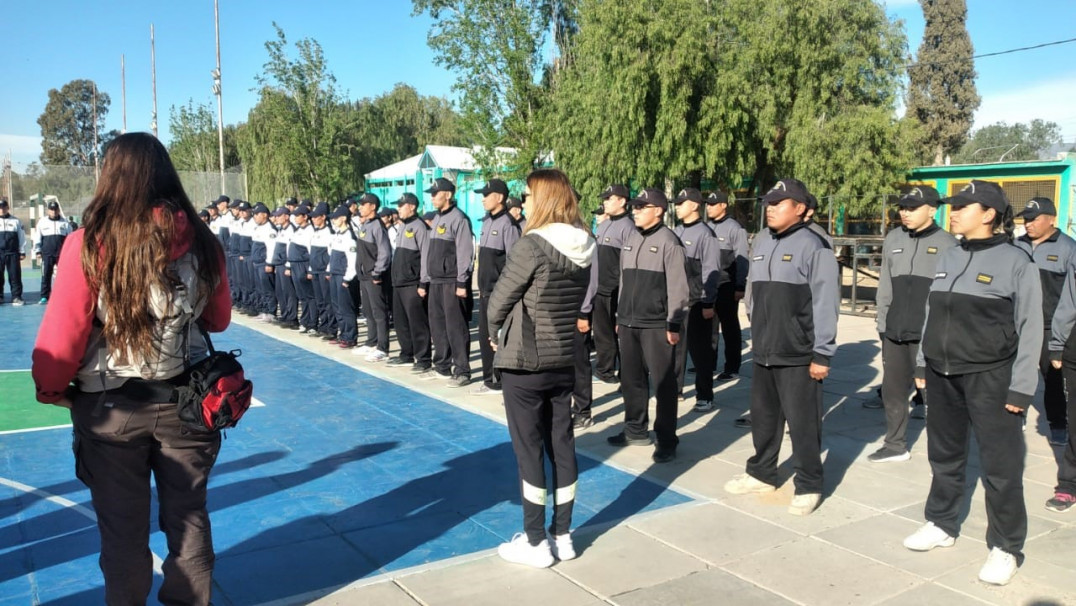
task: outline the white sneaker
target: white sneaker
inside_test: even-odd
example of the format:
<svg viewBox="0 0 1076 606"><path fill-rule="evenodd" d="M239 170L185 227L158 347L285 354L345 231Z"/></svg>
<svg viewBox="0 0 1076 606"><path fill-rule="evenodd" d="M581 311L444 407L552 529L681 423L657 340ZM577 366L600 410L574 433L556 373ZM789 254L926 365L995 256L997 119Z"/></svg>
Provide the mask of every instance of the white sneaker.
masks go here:
<svg viewBox="0 0 1076 606"><path fill-rule="evenodd" d="M498 546L498 553L501 558L509 562L526 565L538 568L545 568L551 566L554 560L548 540L544 539L537 545L531 546L525 533L516 533L511 540Z"/></svg>
<svg viewBox="0 0 1076 606"><path fill-rule="evenodd" d="M553 557L561 561L573 560L577 556L570 533L553 537L547 530L547 536Z"/></svg>
<svg viewBox="0 0 1076 606"><path fill-rule="evenodd" d="M369 355L372 351L376 351L376 348L365 345L363 345L352 349L352 354L358 356L365 356Z"/></svg>
<svg viewBox="0 0 1076 606"><path fill-rule="evenodd" d="M310 330L308 327L304 326L300 326L299 330L298 328L298 333L301 334L306 334Z"/></svg>
<svg viewBox="0 0 1076 606"><path fill-rule="evenodd" d="M821 500L821 495L818 493L807 493L803 494L795 494L788 509L789 514L804 516L811 514L818 506Z"/></svg>
<svg viewBox="0 0 1076 606"><path fill-rule="evenodd" d="M734 494L748 494L773 492L776 487L756 479L750 475L745 473L735 477L724 485L725 491Z"/></svg>
<svg viewBox="0 0 1076 606"><path fill-rule="evenodd" d="M365 361L375 363L384 361L388 358L388 354L375 348L373 348L371 352L365 357Z"/></svg>
<svg viewBox="0 0 1076 606"><path fill-rule="evenodd" d="M1008 584L1016 573L1018 568L1017 562L1015 556L999 548L995 547L990 551L986 560L979 573L979 580L994 585L1004 585Z"/></svg>
<svg viewBox="0 0 1076 606"><path fill-rule="evenodd" d="M949 547L955 544L955 538L949 535L942 529L934 525L933 522L927 522L904 540L903 545L909 550L922 552L929 551L937 547Z"/></svg>
<svg viewBox="0 0 1076 606"><path fill-rule="evenodd" d="M714 410L715 406L712 400L697 400L692 410L695 412L700 413L709 412Z"/></svg>

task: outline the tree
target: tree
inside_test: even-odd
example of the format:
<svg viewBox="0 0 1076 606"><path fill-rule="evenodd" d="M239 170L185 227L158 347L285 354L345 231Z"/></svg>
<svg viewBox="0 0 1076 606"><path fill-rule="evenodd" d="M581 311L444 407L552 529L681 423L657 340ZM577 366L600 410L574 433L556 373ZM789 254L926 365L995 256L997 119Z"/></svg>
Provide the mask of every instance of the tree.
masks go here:
<svg viewBox="0 0 1076 606"><path fill-rule="evenodd" d="M1002 159L1013 161L1032 161L1041 159L1043 154L1051 148L1062 143L1061 131L1058 124L1036 119L1028 124L1019 123L1010 125L1004 122L1000 122L986 126L973 132L969 140L951 159L957 163L978 163L998 161Z"/></svg>
<svg viewBox="0 0 1076 606"><path fill-rule="evenodd" d="M974 68L973 49L966 27L967 8L965 0L920 0L925 20L925 29L915 65L909 67L909 86L907 98L907 113L922 125L921 153L923 161L932 161L934 165L943 164L945 155L959 149L967 139L975 110L979 107L980 99L975 86L976 72Z"/></svg>
<svg viewBox="0 0 1076 606"><path fill-rule="evenodd" d="M215 172L220 171L219 138L215 113L208 104L195 104L193 100L188 100L187 104L179 107L171 106L169 114L169 130L173 139L168 150L176 169L182 171ZM236 140L237 127L229 126L224 129L224 167L231 167L240 163Z"/></svg>
<svg viewBox="0 0 1076 606"><path fill-rule="evenodd" d="M105 118L109 112L110 98L108 94L97 89L92 80L72 80L59 89L51 89L48 93L48 101L38 121L42 135L42 147L41 162L46 165L93 167L95 160L100 154L108 137L99 136L95 148L95 127L98 133L105 133Z"/></svg>
<svg viewBox="0 0 1076 606"><path fill-rule="evenodd" d="M365 172L369 171L418 153L428 144L449 145L467 145L459 118L448 101L437 97L422 97L411 85L397 84L390 92L371 99L364 99L355 103L352 108L358 113L357 135L355 139L363 142L359 162Z"/></svg>
<svg viewBox="0 0 1076 606"><path fill-rule="evenodd" d="M429 13L435 22L428 36L428 44L436 54L436 63L458 73L454 88L459 94L464 131L479 147L476 159L485 171L496 169L501 162L515 164L517 173L528 170L543 150L546 140L541 119L549 99L549 89L542 81L548 67L543 57L551 24L556 23L557 42L567 41L573 31L570 7L575 3L550 0L413 0L414 14ZM518 148L515 158L500 158L494 149L499 145Z"/></svg>

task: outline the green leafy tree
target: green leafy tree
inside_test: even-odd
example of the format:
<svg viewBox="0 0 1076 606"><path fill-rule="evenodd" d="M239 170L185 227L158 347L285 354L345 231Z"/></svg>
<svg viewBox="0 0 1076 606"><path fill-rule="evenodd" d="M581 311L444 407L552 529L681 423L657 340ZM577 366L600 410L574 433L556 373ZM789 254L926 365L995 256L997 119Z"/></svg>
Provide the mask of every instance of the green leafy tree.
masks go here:
<svg viewBox="0 0 1076 606"><path fill-rule="evenodd" d="M215 172L220 169L219 146L219 137L215 112L206 104L195 104L193 100L188 100L188 104L177 107L171 106L169 116L169 130L173 138L168 151L177 170L186 171ZM232 126L224 129L224 152L225 167L231 167L240 163L236 141L236 128Z"/></svg>
<svg viewBox="0 0 1076 606"><path fill-rule="evenodd" d="M998 161L1002 159L1009 161L1031 161L1038 160L1053 147L1062 144L1061 130L1057 123L1036 119L1027 124L1021 123L1010 125L1004 122L995 123L974 131L968 141L952 158L955 163L978 163Z"/></svg>
<svg viewBox="0 0 1076 606"><path fill-rule="evenodd" d="M965 0L920 0L925 20L925 30L915 63L909 67L909 85L907 97L907 113L921 124L922 137L920 151L923 160L938 165L944 163L945 155L960 149L967 139L975 110L979 107L980 99L975 86L976 72L974 67L973 48L966 26L967 9Z"/></svg>
<svg viewBox="0 0 1076 606"><path fill-rule="evenodd" d="M90 167L103 149L103 144L112 138L105 132L105 118L109 112L110 98L107 93L96 89L94 81L79 79L67 83L60 89L51 89L48 93L48 101L38 121L42 136L42 147L41 162L46 165L79 166ZM95 146L95 125L99 135ZM94 109L96 105L96 120ZM94 99L96 91L96 104Z"/></svg>

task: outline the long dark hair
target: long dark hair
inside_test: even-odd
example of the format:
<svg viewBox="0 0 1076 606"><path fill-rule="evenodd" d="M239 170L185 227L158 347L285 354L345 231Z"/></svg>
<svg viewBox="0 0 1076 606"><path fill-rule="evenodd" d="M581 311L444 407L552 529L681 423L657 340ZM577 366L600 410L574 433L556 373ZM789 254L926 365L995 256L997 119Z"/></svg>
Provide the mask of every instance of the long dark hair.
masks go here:
<svg viewBox="0 0 1076 606"><path fill-rule="evenodd" d="M1011 243L1014 238L1015 223L1014 220L1014 213L1011 205L1007 205L1004 212L996 212L992 225L992 229L993 233L1005 233Z"/></svg>
<svg viewBox="0 0 1076 606"><path fill-rule="evenodd" d="M108 146L95 195L84 213L84 240L81 252L81 264L91 289L98 292L107 311L103 332L110 349L122 364L128 362L128 351L146 360L155 353L154 331L157 320L151 313L150 296L154 287L170 298L177 277L169 271L172 242L177 237L174 213L182 212L193 236L190 249L196 260L199 283L198 296L206 300L220 282L220 247L209 228L201 221L184 190L166 149L155 137L146 133L128 133L115 138Z"/></svg>

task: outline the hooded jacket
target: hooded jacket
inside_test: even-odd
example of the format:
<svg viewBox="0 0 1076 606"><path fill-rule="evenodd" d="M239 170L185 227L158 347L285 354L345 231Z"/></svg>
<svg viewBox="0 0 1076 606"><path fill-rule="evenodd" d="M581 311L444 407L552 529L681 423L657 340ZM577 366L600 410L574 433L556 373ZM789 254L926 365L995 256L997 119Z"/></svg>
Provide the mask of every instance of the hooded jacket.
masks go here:
<svg viewBox="0 0 1076 606"><path fill-rule="evenodd" d="M160 309L158 297L152 301L155 315L159 318L158 332L160 359L120 365L109 352L101 330L108 311L103 308L97 292L91 290L81 265L81 252L85 229L74 231L66 240L58 262L58 278L41 324L50 328L40 331L33 352L33 374L39 402L56 403L77 375L82 391L93 392L117 388L130 378L165 380L183 373L182 347L180 327L189 319L199 319L203 330L219 333L229 326L231 315L231 300L223 251L218 249L220 281L205 299L196 296L193 255L189 253L194 231L183 212L177 211L174 218L175 232L171 245L170 261L183 282L188 301L174 301L172 310ZM193 350L199 340L189 341ZM192 353L192 362L199 358ZM177 309L187 303L189 308Z"/></svg>
<svg viewBox="0 0 1076 606"><path fill-rule="evenodd" d="M498 343L494 367L534 372L574 366L574 333L579 310L590 279L590 268L596 248L594 240L585 230L562 223L554 223L532 231L518 240L509 252L504 269L489 298L487 312L489 333Z"/></svg>

